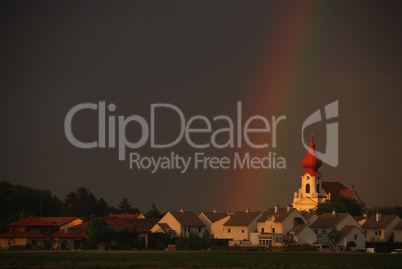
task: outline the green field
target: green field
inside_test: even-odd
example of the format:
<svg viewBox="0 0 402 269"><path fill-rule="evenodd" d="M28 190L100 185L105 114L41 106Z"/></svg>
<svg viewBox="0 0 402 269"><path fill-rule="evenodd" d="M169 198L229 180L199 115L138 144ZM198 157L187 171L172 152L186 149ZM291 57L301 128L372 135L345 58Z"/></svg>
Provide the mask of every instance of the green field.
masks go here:
<svg viewBox="0 0 402 269"><path fill-rule="evenodd" d="M343 268L402 268L402 255L386 254L344 253L315 253L261 252L221 252L199 251L195 252L185 251L168 252L164 251L159 252L157 251L2 251L0 254L0 268Z"/></svg>

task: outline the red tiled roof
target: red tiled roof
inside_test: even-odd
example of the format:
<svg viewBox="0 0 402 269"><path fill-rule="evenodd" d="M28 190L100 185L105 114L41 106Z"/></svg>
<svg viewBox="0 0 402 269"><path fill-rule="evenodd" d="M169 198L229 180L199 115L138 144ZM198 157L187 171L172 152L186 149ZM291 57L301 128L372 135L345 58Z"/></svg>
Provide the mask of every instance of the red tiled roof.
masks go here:
<svg viewBox="0 0 402 269"><path fill-rule="evenodd" d="M129 219L141 217L139 216L142 214L138 213L131 214L127 213L122 213L120 214L109 214L108 218L129 218Z"/></svg>
<svg viewBox="0 0 402 269"><path fill-rule="evenodd" d="M85 228L88 222L84 222L80 224L72 227L68 230L68 233L73 234L75 237L76 235L76 239L81 238L79 239L83 238L86 239L85 230Z"/></svg>
<svg viewBox="0 0 402 269"><path fill-rule="evenodd" d="M34 217L30 217L23 219L6 225L9 226L46 226L44 227L53 226L57 226L59 225Z"/></svg>
<svg viewBox="0 0 402 269"><path fill-rule="evenodd" d="M122 220L131 224L136 227L138 232L150 232L152 228L160 219L153 218L149 218L141 219L143 218L138 218L136 219L122 219Z"/></svg>
<svg viewBox="0 0 402 269"><path fill-rule="evenodd" d="M134 229L134 225L129 223L126 221L122 219L116 218L104 218L104 219L110 227L117 231L125 229L133 230Z"/></svg>
<svg viewBox="0 0 402 269"><path fill-rule="evenodd" d="M337 182L324 182L326 181L322 182L322 187L327 194L330 193L334 196L339 196L341 190L347 190L349 189L342 184L343 183Z"/></svg>
<svg viewBox="0 0 402 269"><path fill-rule="evenodd" d="M47 238L47 236L34 232L30 231L28 232L23 233L11 232L5 233L0 235L0 238Z"/></svg>
<svg viewBox="0 0 402 269"><path fill-rule="evenodd" d="M57 225L61 226L65 224L73 221L79 218L75 217L41 217L40 220L43 220L48 222L57 224Z"/></svg>
<svg viewBox="0 0 402 269"><path fill-rule="evenodd" d="M68 232L69 233L64 233L66 232L59 230L61 231L54 232L51 236L51 237L56 238L74 238L77 236L73 234Z"/></svg>
<svg viewBox="0 0 402 269"><path fill-rule="evenodd" d="M356 191L357 190L351 189L344 189L339 191L339 195L349 198L352 198Z"/></svg>

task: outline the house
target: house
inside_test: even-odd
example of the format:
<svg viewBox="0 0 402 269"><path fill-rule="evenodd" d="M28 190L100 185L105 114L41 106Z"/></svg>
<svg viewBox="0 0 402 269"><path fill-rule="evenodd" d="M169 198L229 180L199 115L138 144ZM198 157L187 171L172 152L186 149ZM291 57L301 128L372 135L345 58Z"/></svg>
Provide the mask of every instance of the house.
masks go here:
<svg viewBox="0 0 402 269"><path fill-rule="evenodd" d="M334 211L331 213L325 213L319 216L315 222L310 225L310 226L317 236L317 243L329 243L328 234L334 229L341 231L346 225L355 226L360 229L360 225L358 223L350 214L346 213L338 213Z"/></svg>
<svg viewBox="0 0 402 269"><path fill-rule="evenodd" d="M394 232L394 242L397 243L402 243L402 221L401 221L393 228Z"/></svg>
<svg viewBox="0 0 402 269"><path fill-rule="evenodd" d="M74 249L75 245L74 244L76 237L74 234L69 233L62 230L58 230L60 231L55 232L51 235L52 241L52 248L56 250L64 249L65 248L70 249Z"/></svg>
<svg viewBox="0 0 402 269"><path fill-rule="evenodd" d="M127 213L115 214L110 213L108 217L111 218L116 218L133 219L145 219L145 216L141 213L137 213L131 214Z"/></svg>
<svg viewBox="0 0 402 269"><path fill-rule="evenodd" d="M223 224L221 236L216 238L231 239L237 241L243 241L241 240L250 241L250 233L254 233L257 232L257 220L262 216L262 212L250 212L248 209L244 212L237 212L230 216Z"/></svg>
<svg viewBox="0 0 402 269"><path fill-rule="evenodd" d="M341 239L339 243L337 244L336 249L341 250L346 250L348 242L353 242L357 245L354 247L350 247L350 250L361 249L365 249L365 236L361 229L357 226L351 225L345 225L340 231L339 230Z"/></svg>
<svg viewBox="0 0 402 269"><path fill-rule="evenodd" d="M85 229L88 222L84 222L82 223L77 225L69 228L68 231L68 233L72 234L75 236L74 247L76 249L81 249L86 247L86 238Z"/></svg>
<svg viewBox="0 0 402 269"><path fill-rule="evenodd" d="M262 215L257 221L258 241L258 245L277 246L282 245L282 239L285 234L289 232L298 225L309 223L298 211L290 206L287 206L287 208L279 208L279 206L275 206L274 208L271 208L266 211ZM300 225L299 229L294 231L294 233L302 232ZM253 239L253 243L256 243ZM305 227L303 225L303 230Z"/></svg>
<svg viewBox="0 0 402 269"><path fill-rule="evenodd" d="M1 249L31 248L36 249L50 249L73 248L74 244L75 236L67 232L67 229L63 230L60 230L61 225L54 222L50 222L41 218L29 217L12 223L8 224L9 232L0 235L0 245Z"/></svg>
<svg viewBox="0 0 402 269"><path fill-rule="evenodd" d="M203 222L206 226L205 228L207 232L212 232L211 229L211 225L216 222L225 218L229 216L230 215L226 212L218 212L215 210L211 212L202 212L199 216L199 217Z"/></svg>
<svg viewBox="0 0 402 269"><path fill-rule="evenodd" d="M213 237L221 239L225 238L225 228L223 225L230 219L233 214L234 213L226 213L226 216L212 223L211 224L211 233L215 236Z"/></svg>
<svg viewBox="0 0 402 269"><path fill-rule="evenodd" d="M296 226L292 228L289 232L293 236L294 242L301 245L302 244L312 244L316 242L317 236L314 232L309 226L308 224L297 224Z"/></svg>
<svg viewBox="0 0 402 269"><path fill-rule="evenodd" d="M362 226L362 228L366 236L366 242L385 242L389 240L391 236L394 231L394 227L402 220L396 215L382 215L378 213L375 215L370 216L367 220Z"/></svg>
<svg viewBox="0 0 402 269"><path fill-rule="evenodd" d="M188 235L191 231L196 233L201 234L205 233L205 229L206 225L204 223L195 213L191 211L186 212L183 210L178 211L170 211L166 213L164 217L157 222L152 228L151 230L153 233L158 232L166 233L173 237L181 234Z"/></svg>

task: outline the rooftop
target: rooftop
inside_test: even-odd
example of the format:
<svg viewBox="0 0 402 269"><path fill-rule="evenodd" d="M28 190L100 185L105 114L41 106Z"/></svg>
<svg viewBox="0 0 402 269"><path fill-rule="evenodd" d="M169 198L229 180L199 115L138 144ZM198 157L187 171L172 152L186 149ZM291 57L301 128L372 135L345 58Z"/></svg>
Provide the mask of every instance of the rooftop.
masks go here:
<svg viewBox="0 0 402 269"><path fill-rule="evenodd" d="M362 226L363 229L376 229L387 228L390 223L396 219L398 218L400 220L398 216L396 215L381 215L379 221L376 221L376 215L371 215L367 220Z"/></svg>
<svg viewBox="0 0 402 269"><path fill-rule="evenodd" d="M235 212L229 219L229 220L224 223L223 226L247 226L262 213L260 212Z"/></svg>

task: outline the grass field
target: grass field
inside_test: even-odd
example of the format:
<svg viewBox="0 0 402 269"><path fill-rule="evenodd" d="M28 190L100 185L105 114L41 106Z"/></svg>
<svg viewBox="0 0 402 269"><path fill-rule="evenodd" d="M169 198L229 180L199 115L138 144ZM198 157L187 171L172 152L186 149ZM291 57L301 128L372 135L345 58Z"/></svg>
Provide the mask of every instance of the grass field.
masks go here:
<svg viewBox="0 0 402 269"><path fill-rule="evenodd" d="M402 255L386 254L344 253L302 253L272 252L202 252L178 251L174 252L142 251L29 251L2 251L0 254L0 268L343 268L402 268Z"/></svg>

